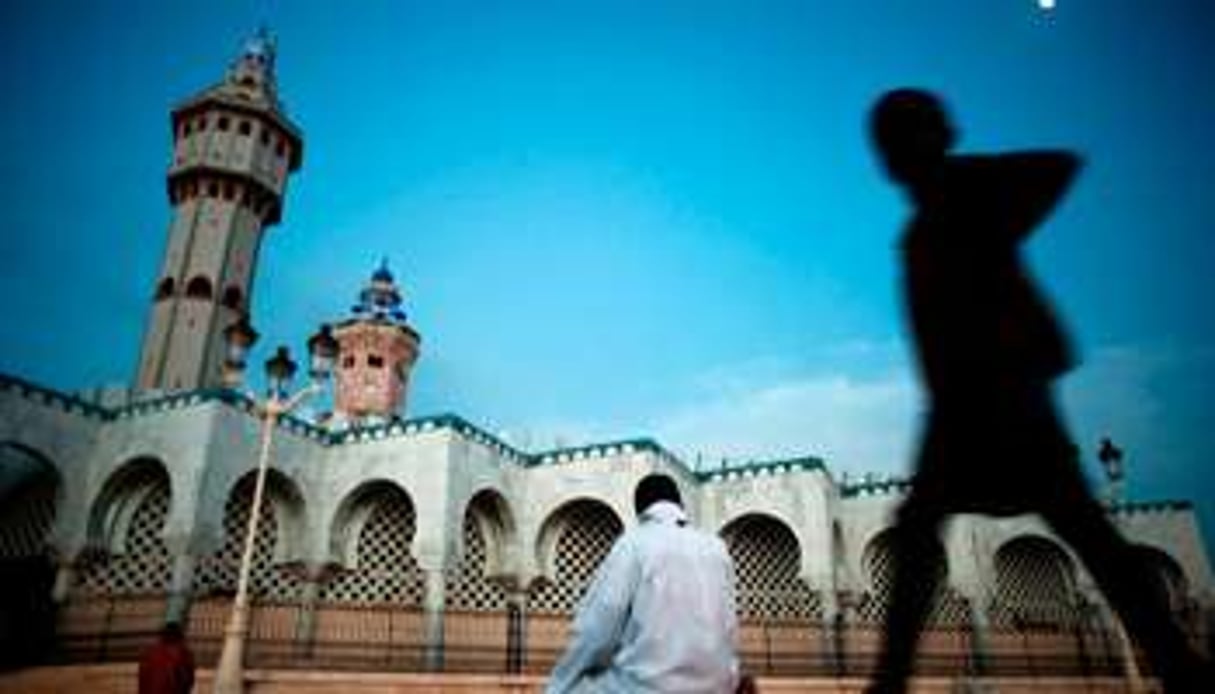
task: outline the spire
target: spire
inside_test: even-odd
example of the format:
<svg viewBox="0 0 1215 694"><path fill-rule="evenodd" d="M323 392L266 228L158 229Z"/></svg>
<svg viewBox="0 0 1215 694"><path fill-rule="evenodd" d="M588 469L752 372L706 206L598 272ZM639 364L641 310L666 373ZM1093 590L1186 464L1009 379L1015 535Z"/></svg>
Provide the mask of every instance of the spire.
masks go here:
<svg viewBox="0 0 1215 694"><path fill-rule="evenodd" d="M256 98L259 92L264 96L265 100L277 106L276 84L275 77L276 41L266 26L262 25L255 34L246 39L241 53L230 65L226 78L227 83L246 93L249 98Z"/></svg>
<svg viewBox="0 0 1215 694"><path fill-rule="evenodd" d="M352 307L352 312L357 318L381 320L400 325L405 325L407 317L401 306L403 299L400 291L388 266L387 257L383 257L379 267L372 273L369 283L359 292L358 303Z"/></svg>

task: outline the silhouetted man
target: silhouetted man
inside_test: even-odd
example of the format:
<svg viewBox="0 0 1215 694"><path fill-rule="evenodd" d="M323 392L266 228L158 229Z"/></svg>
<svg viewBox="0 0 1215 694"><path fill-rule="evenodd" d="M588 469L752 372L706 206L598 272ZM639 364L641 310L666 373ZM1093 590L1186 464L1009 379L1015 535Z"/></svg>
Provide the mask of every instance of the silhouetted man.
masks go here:
<svg viewBox="0 0 1215 694"><path fill-rule="evenodd" d="M550 694L563 694L567 692L733 694L740 683L736 653L737 628L733 566L722 539L689 526L674 479L654 473L637 484L634 503L640 524L620 537L597 571L576 612L570 644L553 671L546 691ZM746 681L741 691L754 691L754 683Z"/></svg>
<svg viewBox="0 0 1215 694"><path fill-rule="evenodd" d="M1052 398L1052 383L1076 363L1068 339L1028 274L1018 247L1057 204L1075 176L1080 160L1064 151L1035 151L983 156L950 155L956 136L941 102L930 92L902 88L883 95L871 112L871 133L889 177L907 191L915 210L902 239L903 280L909 321L921 375L931 399L910 492L898 509L894 532L894 587L874 692L904 692L919 634L935 591L938 531L945 516L961 512L1006 515L1037 511L1078 554L1151 662L1169 692L1197 691L1200 662L1169 617L1159 583L1107 520L1104 509L1089 496L1072 443L1060 420Z"/></svg>
<svg viewBox="0 0 1215 694"><path fill-rule="evenodd" d="M185 643L181 626L175 622L170 622L164 626L158 637L158 641L143 652L140 659L138 677L138 694L190 694L194 684L195 666L192 654Z"/></svg>

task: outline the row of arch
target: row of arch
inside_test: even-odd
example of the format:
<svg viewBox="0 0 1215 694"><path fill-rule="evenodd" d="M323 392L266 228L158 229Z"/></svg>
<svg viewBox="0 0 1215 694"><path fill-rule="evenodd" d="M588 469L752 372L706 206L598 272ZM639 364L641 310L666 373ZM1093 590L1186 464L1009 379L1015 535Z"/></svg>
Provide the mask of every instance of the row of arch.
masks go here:
<svg viewBox="0 0 1215 694"><path fill-rule="evenodd" d="M424 577L414 555L415 507L406 490L394 483L380 479L361 484L340 503L331 524L329 555L336 560L322 579L321 601L338 603L420 605ZM162 462L142 457L120 467L106 482L89 511L87 534L91 551L78 574L78 589L85 593L121 594L163 592L169 585L173 566L162 535L171 500L170 480ZM800 550L797 536L785 522L763 513L748 513L727 523L720 532L736 564L739 613L750 618L809 619L822 618L822 597L799 576ZM528 588L529 610L566 614L574 608L592 574L624 527L616 513L602 501L581 497L556 507L541 525L533 547L544 575ZM1009 626L1064 624L1075 618L1077 599L1076 566L1064 548L1042 536L1019 536L1001 545L994 555L993 620ZM509 548L515 543L516 528L508 503L498 492L486 489L474 494L464 509L460 558L447 577L447 605L458 610L501 610L505 606ZM303 522L303 497L288 476L272 469L267 480L267 502L257 532L251 588L264 600L289 602L298 599L309 568L293 562L292 537ZM35 463L20 490L7 489L10 500L0 512L0 556L36 552L51 528L58 480L52 467ZM233 591L255 481L251 472L235 482L225 502L222 546L198 561L192 591L202 595ZM862 555L865 586L852 605L854 619L877 622L884 614L891 577L891 542L888 530L870 539ZM1157 567L1176 608L1185 603L1188 588L1181 567L1163 551L1141 546L1144 556ZM950 623L966 619L964 602L941 580L933 619ZM941 550L940 575L947 573Z"/></svg>
<svg viewBox="0 0 1215 694"><path fill-rule="evenodd" d="M191 278L184 286L181 295L188 299L206 301L214 300L214 292L212 280L205 275L199 274ZM244 292L239 286L229 285L223 291L219 299L221 305L236 311L243 311L245 306ZM179 287L173 277L165 277L157 285L155 296L155 301L161 301L169 299L178 295Z"/></svg>

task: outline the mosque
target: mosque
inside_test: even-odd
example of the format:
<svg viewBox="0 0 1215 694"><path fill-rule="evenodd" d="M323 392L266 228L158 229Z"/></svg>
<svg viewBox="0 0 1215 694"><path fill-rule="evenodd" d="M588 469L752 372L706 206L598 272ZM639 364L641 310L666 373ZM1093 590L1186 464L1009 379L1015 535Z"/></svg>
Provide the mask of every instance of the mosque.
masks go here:
<svg viewBox="0 0 1215 694"><path fill-rule="evenodd" d="M520 450L456 414L406 415L411 371L425 355L422 337L408 319L399 282L386 265L374 270L351 311L316 337L339 345L332 368L333 412L322 417L286 413L272 420L242 386L245 350L254 338L251 294L263 232L281 220L288 178L304 164L304 135L285 113L276 93L274 43L262 34L250 40L218 83L177 104L171 113L173 147L166 181L171 213L162 266L153 286L135 381L130 388L60 392L12 375L0 375L0 558L6 582L21 579L24 592L6 591L6 622L27 625L8 645L60 663L129 661L167 619L182 622L202 667L214 664L234 595L265 422L272 436L263 510L257 526L250 584L254 602L245 660L255 667L339 671L545 672L562 647L572 609L615 537L635 522L630 508L634 485L646 474L661 470L677 479L695 524L721 534L736 564L744 662L754 672L795 677L857 675L871 664L890 583L890 512L907 486L897 479L840 479L819 457L804 457L697 470L650 438L608 441L551 450ZM1104 600L1071 550L1032 516L993 520L962 516L950 526L941 544L941 584L923 651L923 670L1031 676L1119 676L1133 663ZM1176 613L1196 642L1208 647L1215 606L1215 578L1189 501L1110 502L1110 516L1158 570Z"/></svg>

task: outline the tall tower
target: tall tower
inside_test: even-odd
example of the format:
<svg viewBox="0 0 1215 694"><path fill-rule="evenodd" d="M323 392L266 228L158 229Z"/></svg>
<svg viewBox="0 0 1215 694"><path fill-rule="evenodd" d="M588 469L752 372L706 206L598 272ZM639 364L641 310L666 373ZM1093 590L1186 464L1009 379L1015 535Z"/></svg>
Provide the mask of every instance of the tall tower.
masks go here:
<svg viewBox="0 0 1215 694"><path fill-rule="evenodd" d="M137 371L137 389L190 389L219 385L224 350L223 329L249 312L257 256L264 229L280 221L287 178L302 165L302 132L286 117L277 98L274 69L275 45L264 29L246 42L243 50L229 68L223 81L179 104L172 110L173 153L167 176L168 194L173 210L161 272L158 277Z"/></svg>
<svg viewBox="0 0 1215 694"><path fill-rule="evenodd" d="M340 345L340 362L336 370L335 419L351 422L385 419L404 410L410 374L419 352L420 335L407 324L407 316L401 308L402 296L385 261L373 274L369 283L360 293L358 302L352 309L353 317L337 325L333 332Z"/></svg>

